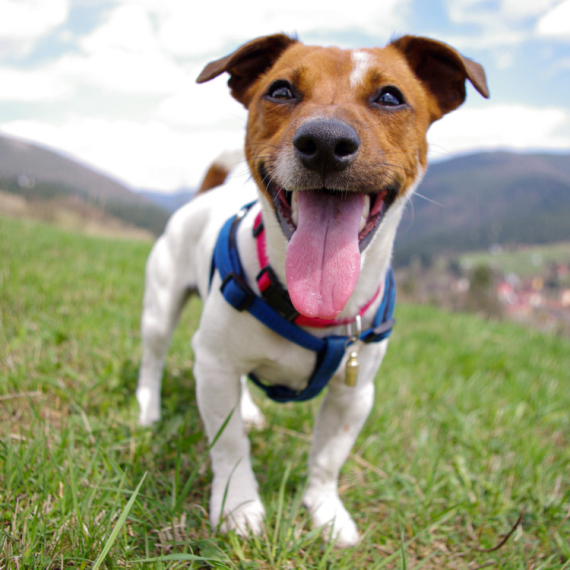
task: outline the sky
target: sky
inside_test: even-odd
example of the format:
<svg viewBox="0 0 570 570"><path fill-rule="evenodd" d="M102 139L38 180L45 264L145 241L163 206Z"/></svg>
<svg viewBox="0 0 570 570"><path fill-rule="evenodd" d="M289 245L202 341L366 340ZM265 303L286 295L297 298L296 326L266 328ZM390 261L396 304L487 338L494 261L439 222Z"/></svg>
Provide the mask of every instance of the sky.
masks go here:
<svg viewBox="0 0 570 570"><path fill-rule="evenodd" d="M349 0L289 0L284 4L261 0L224 0L200 2L193 0L0 0L0 134L35 142L89 164L134 188L171 192L181 187L196 187L209 163L223 151L243 145L246 110L229 96L224 77L199 86L194 81L207 62L220 58L252 38L278 32L294 33L305 43L353 48L383 46L396 36L407 34L423 35L443 41L485 66L492 99L482 99L470 85L465 105L432 126L428 134L431 160L444 160L460 154L497 149L520 151L570 152L570 0Z"/></svg>

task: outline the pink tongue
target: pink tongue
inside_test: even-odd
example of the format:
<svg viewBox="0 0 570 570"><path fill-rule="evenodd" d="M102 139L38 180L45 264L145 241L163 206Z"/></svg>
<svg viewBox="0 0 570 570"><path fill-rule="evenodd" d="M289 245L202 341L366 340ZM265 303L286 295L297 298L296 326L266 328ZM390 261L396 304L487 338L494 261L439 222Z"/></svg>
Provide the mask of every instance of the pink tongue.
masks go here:
<svg viewBox="0 0 570 570"><path fill-rule="evenodd" d="M332 319L340 314L353 291L359 275L360 265L360 255L358 239L358 228L364 204L362 195L350 193L341 196L318 192L299 191L298 196L298 225L288 245L286 257L286 280L291 300L297 311L305 316Z"/></svg>

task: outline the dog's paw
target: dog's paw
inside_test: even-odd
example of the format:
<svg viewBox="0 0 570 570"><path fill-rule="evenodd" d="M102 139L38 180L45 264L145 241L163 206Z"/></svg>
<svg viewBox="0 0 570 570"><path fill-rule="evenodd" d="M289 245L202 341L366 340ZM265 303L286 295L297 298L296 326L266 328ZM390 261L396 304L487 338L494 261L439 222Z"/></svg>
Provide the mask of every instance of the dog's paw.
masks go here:
<svg viewBox="0 0 570 570"><path fill-rule="evenodd" d="M261 430L267 428L267 423L264 416L254 401L247 387L247 378L243 375L240 379L241 385L240 413L247 430Z"/></svg>
<svg viewBox="0 0 570 570"><path fill-rule="evenodd" d="M211 523L213 529L219 527L222 533L230 531L235 531L238 535L246 537L252 535L258 536L262 534L264 526L265 510L263 505L260 499L256 499L243 503L235 508L225 505L223 518L221 524L218 517L211 516Z"/></svg>
<svg viewBox="0 0 570 570"><path fill-rule="evenodd" d="M243 421L247 430L261 430L266 428L268 424L263 414L257 406L252 401L246 402L242 398L240 409Z"/></svg>
<svg viewBox="0 0 570 570"><path fill-rule="evenodd" d="M140 411L139 416L139 424L142 426L149 426L160 420L161 415L160 408L160 398L157 399L153 394L151 389L146 387L138 387L136 391L136 397L139 404Z"/></svg>
<svg viewBox="0 0 570 570"><path fill-rule="evenodd" d="M336 492L331 492L325 493L312 491L308 489L304 497L304 503L311 516L312 523L315 528L322 528L324 540L333 542L337 547L342 548L351 547L357 545L360 538L357 527L352 518L342 503Z"/></svg>

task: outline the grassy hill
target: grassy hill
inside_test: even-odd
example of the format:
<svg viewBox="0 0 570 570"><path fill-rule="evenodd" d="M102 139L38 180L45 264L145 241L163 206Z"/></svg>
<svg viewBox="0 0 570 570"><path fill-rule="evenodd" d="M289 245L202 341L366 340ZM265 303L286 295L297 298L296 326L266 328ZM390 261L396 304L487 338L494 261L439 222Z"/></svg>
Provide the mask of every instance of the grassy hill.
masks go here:
<svg viewBox="0 0 570 570"><path fill-rule="evenodd" d="M42 201L65 200L69 208L78 199L89 206L94 206L102 210L109 216L120 219L129 224L149 230L155 235L160 235L169 216L166 211L135 193L122 184L84 164L48 149L4 136L0 136L0 190L23 196L29 200Z"/></svg>
<svg viewBox="0 0 570 570"><path fill-rule="evenodd" d="M526 155L498 152L466 156L431 165L417 192L428 200L416 196L403 221L398 234L395 257L397 264L407 263L412 255L427 255L483 249L494 243L515 243L532 244L570 241L570 155Z"/></svg>
<svg viewBox="0 0 570 570"><path fill-rule="evenodd" d="M376 404L341 475L341 494L364 534L361 545L346 552L324 547L320 535L309 530L306 513L300 508L311 429L318 402L282 406L263 400L260 404L271 424L266 430L251 434L253 461L268 514L266 536L248 541L211 532L206 515L210 479L205 438L197 411L189 340L199 318L200 302L191 303L174 338L164 381L163 420L151 430L137 427L134 393L140 352L139 320L148 243L94 238L31 222L4 219L0 221L0 554L0 568L153 568L208 567L239 569L256 568L384 568L465 569L485 567L567 569L570 558L570 437L570 342L507 324L486 322L469 315L445 313L432 308L398 305L396 326L386 360L378 376ZM520 519L521 523L505 543L492 551Z"/></svg>

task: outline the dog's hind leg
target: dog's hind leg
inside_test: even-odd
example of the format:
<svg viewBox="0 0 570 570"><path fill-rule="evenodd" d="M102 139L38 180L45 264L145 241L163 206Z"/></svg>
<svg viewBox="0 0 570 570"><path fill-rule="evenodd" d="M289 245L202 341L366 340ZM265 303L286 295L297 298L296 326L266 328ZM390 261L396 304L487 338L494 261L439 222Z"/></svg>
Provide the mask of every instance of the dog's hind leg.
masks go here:
<svg viewBox="0 0 570 570"><path fill-rule="evenodd" d="M143 346L143 353L136 394L140 409L139 421L140 425L149 425L160 419L160 396L162 376L166 355L174 329L177 324L183 308L191 292L187 284L182 280L163 236L156 243L148 259L146 271L146 280L143 311L141 321L141 331Z"/></svg>
<svg viewBox="0 0 570 570"><path fill-rule="evenodd" d="M267 423L264 416L254 401L248 388L246 376L241 376L240 379L241 386L240 407L242 418L247 429L262 429L266 427Z"/></svg>

